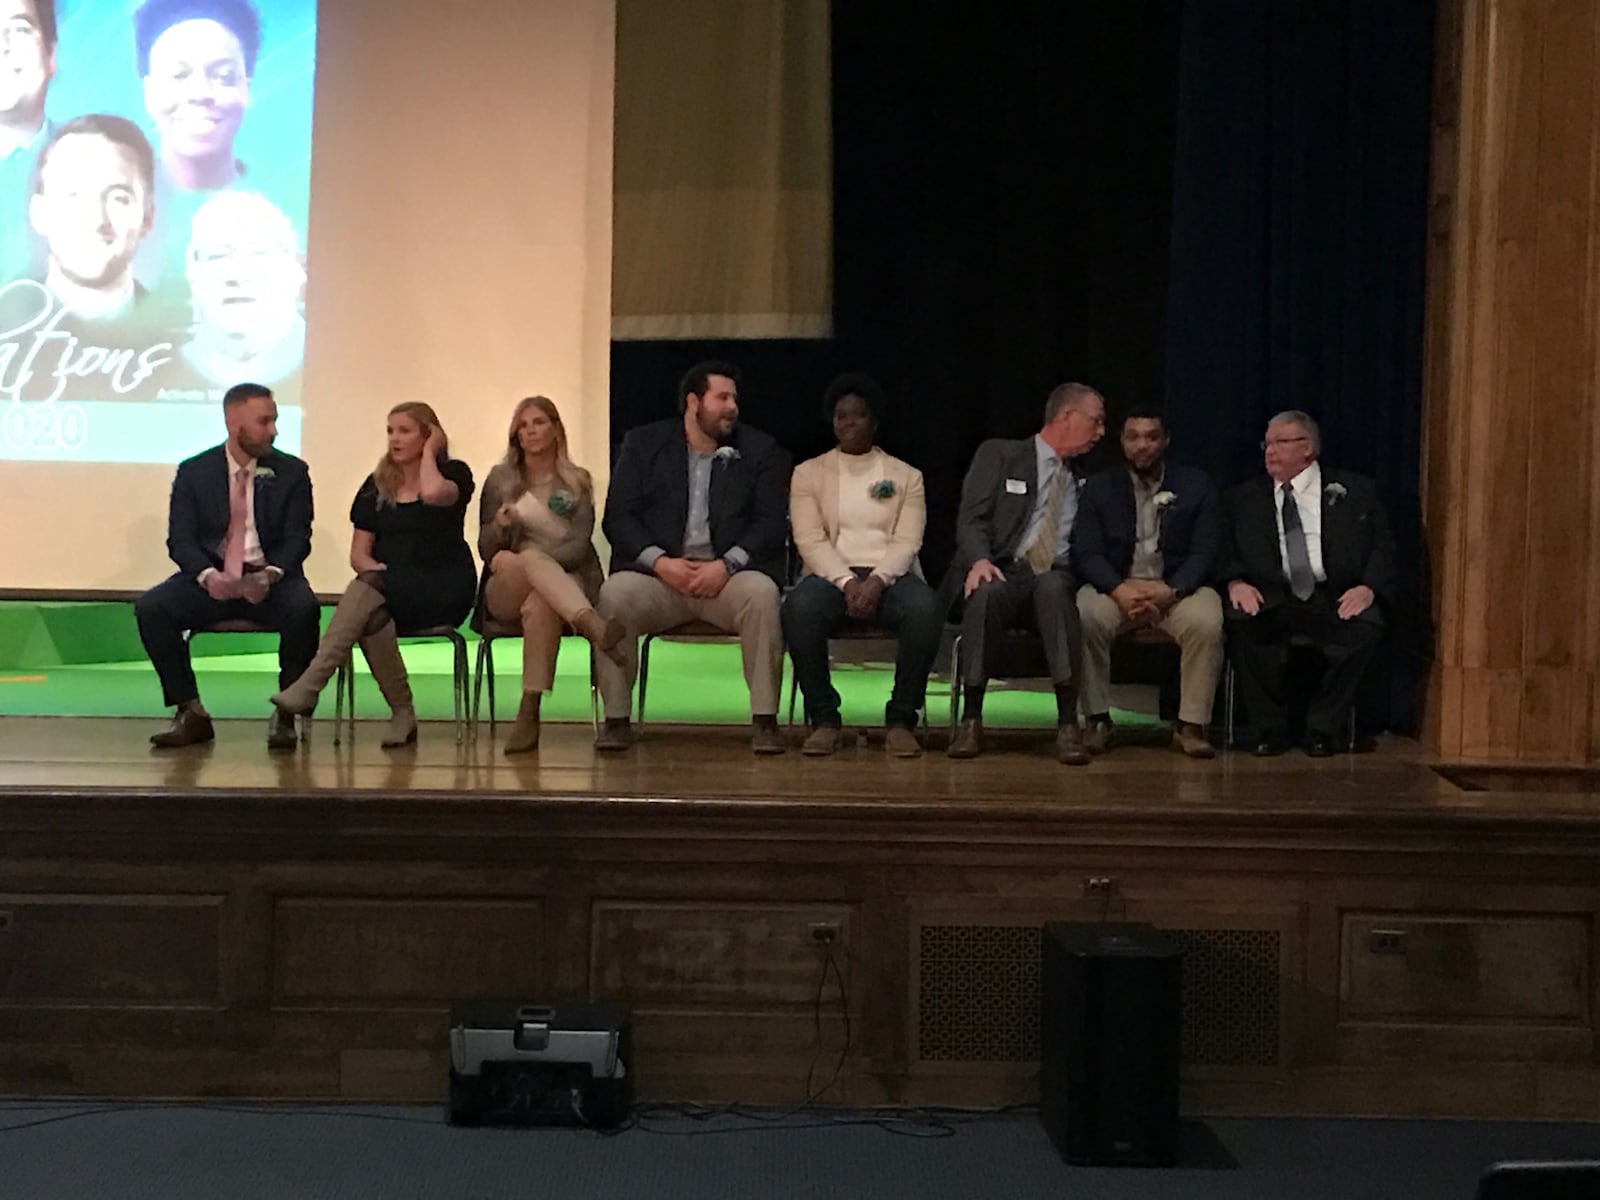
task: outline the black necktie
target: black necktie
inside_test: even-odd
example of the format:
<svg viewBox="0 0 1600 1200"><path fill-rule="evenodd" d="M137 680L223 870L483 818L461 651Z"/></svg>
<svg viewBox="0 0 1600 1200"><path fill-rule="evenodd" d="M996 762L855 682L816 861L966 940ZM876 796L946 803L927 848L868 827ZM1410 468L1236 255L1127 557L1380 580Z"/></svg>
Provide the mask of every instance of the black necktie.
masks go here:
<svg viewBox="0 0 1600 1200"><path fill-rule="evenodd" d="M1315 577L1310 561L1305 535L1291 485L1286 483L1282 485L1282 499L1281 510L1291 592L1301 601L1308 600L1314 591Z"/></svg>

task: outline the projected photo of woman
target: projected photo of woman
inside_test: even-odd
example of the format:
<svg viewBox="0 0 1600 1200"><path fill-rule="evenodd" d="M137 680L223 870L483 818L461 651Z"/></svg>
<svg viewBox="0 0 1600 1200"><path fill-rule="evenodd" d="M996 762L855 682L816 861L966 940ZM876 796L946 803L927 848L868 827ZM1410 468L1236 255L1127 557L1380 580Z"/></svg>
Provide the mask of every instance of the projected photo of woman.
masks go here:
<svg viewBox="0 0 1600 1200"><path fill-rule="evenodd" d="M180 351L187 366L205 383L221 387L243 377L273 386L300 368L304 354L306 326L301 307L306 276L295 229L287 216L273 203L255 192L231 191L210 196L194 214L186 255L186 273L194 315L193 335Z"/></svg>

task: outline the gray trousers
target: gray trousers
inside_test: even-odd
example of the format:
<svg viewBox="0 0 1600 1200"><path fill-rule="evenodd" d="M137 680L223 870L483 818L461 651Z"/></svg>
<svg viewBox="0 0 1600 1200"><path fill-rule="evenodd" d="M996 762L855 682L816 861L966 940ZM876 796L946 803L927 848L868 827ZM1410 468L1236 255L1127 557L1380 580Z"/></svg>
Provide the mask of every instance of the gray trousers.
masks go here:
<svg viewBox="0 0 1600 1200"><path fill-rule="evenodd" d="M1014 561L1004 565L1005 578L984 583L966 600L962 620L962 684L975 687L988 681L997 665L996 653L1009 629L1036 631L1042 640L1050 677L1057 686L1078 682L1082 674L1082 635L1076 598L1077 584L1069 570L1058 567L1037 575L1026 562Z"/></svg>

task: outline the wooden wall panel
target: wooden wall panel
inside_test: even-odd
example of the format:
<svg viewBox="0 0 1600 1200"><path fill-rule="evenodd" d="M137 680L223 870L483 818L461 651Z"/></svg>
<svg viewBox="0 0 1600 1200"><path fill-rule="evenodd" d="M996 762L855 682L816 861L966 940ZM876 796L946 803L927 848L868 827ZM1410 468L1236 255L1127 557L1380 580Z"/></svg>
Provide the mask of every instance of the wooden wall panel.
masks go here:
<svg viewBox="0 0 1600 1200"><path fill-rule="evenodd" d="M1433 605L1438 635L1424 730L1435 750L1449 758L1562 762L1595 761L1595 684L1600 605L1590 596L1600 577L1596 509L1600 504L1600 385L1595 268L1600 249L1600 89L1594 65L1600 40L1600 6L1589 0L1442 0L1438 68L1457 77L1437 87L1425 401L1424 520L1437 582Z"/></svg>
<svg viewBox="0 0 1600 1200"><path fill-rule="evenodd" d="M284 1007L333 1003L379 1005L409 1002L441 1007L457 997L539 994L544 980L541 965L541 903L535 899L506 902L469 899L347 899L341 898L281 898L276 906L273 932L275 1003Z"/></svg>
<svg viewBox="0 0 1600 1200"><path fill-rule="evenodd" d="M222 896L74 895L0 895L0 1007L71 1003L222 1005L219 937Z"/></svg>

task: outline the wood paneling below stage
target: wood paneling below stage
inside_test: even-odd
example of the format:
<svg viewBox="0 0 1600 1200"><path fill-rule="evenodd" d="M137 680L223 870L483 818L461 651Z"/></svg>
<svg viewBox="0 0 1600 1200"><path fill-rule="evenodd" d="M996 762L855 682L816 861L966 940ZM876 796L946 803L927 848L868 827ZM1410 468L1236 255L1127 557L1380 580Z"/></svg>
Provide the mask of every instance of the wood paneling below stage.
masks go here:
<svg viewBox="0 0 1600 1200"><path fill-rule="evenodd" d="M639 1087L650 1098L795 1102L845 1062L828 1101L985 1105L1032 1100L1038 1039L1038 928L1045 920L1111 917L1155 921L1185 945L1184 1053L1187 1102L1196 1111L1423 1113L1583 1118L1600 1114L1596 1037L1600 797L1523 771L1443 779L1404 744L1356 758L1188 761L1155 747L1125 748L1083 770L1055 766L1040 735L1016 735L977 763L889 761L872 745L827 760L755 761L737 730L657 730L630 756L596 760L584 729L551 727L539 756L513 764L487 740L459 749L431 726L420 750L384 755L370 730L341 749L318 740L294 755L268 757L257 725L225 724L216 748L152 756L140 722L8 719L0 734L0 1093L432 1099L443 1090L445 1008L455 996L622 997L635 1007ZM817 930L832 931L837 974L828 970Z"/></svg>

